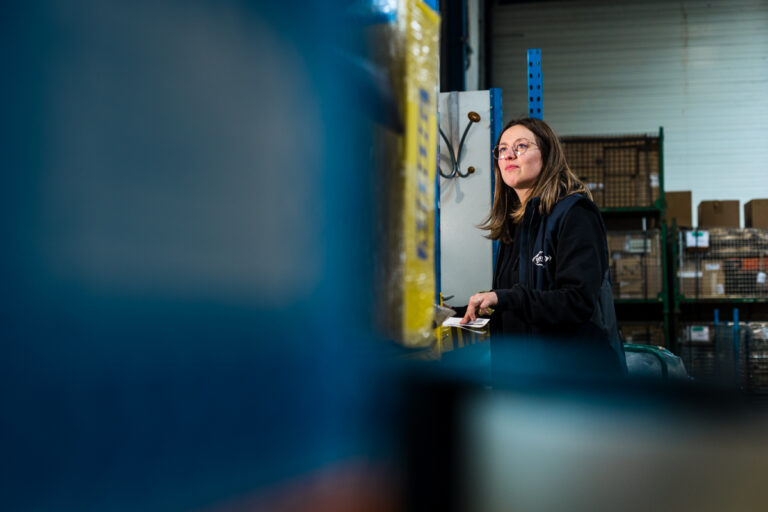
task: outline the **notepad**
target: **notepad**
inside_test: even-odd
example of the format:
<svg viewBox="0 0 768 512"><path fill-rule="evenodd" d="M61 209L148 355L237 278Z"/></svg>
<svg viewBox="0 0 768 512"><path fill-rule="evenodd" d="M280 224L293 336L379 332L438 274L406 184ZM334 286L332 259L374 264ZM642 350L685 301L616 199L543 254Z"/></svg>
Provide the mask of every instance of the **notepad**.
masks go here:
<svg viewBox="0 0 768 512"><path fill-rule="evenodd" d="M476 328L481 328L485 326L489 322L490 318L478 318L474 321L471 321L465 324L459 324L462 318L458 317L450 317L444 321L442 325L448 327Z"/></svg>

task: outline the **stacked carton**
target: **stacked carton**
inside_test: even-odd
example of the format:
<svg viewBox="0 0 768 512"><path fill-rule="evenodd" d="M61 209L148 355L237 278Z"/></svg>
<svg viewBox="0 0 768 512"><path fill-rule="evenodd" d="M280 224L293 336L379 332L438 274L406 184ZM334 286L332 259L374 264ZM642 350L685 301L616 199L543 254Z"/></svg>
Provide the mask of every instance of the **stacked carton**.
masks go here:
<svg viewBox="0 0 768 512"><path fill-rule="evenodd" d="M698 227L728 227L737 228L740 226L739 215L739 200L713 200L711 201L701 201L698 206Z"/></svg>
<svg viewBox="0 0 768 512"><path fill-rule="evenodd" d="M619 327L624 343L630 343L652 345L661 346L665 346L665 339L664 324L656 322L619 322Z"/></svg>
<svg viewBox="0 0 768 512"><path fill-rule="evenodd" d="M724 268L721 261L717 260L704 260L698 265L694 262L690 262L683 265L678 272L678 276L680 280L680 292L684 297L707 298L715 298L725 296L725 275Z"/></svg>
<svg viewBox="0 0 768 512"><path fill-rule="evenodd" d="M662 273L660 243L660 235L658 230L646 231L608 231L607 236L608 246L611 259L611 275L614 297L624 299L657 299L662 289Z"/></svg>
<svg viewBox="0 0 768 512"><path fill-rule="evenodd" d="M752 228L768 228L768 199L754 199L744 204L745 227Z"/></svg>
<svg viewBox="0 0 768 512"><path fill-rule="evenodd" d="M655 201L659 198L660 185L659 170L659 138L654 136L639 136L605 137L566 137L562 139L565 149L567 162L574 173L581 178L590 190L597 205L608 208L653 206Z"/></svg>
<svg viewBox="0 0 768 512"><path fill-rule="evenodd" d="M738 298L761 297L768 295L768 229L738 228L712 228L681 232L681 264L678 271L680 293L687 298L718 298L731 297Z"/></svg>
<svg viewBox="0 0 768 512"><path fill-rule="evenodd" d="M679 228L689 228L693 227L692 218L692 191L665 191L666 213L666 222L670 227L673 223Z"/></svg>

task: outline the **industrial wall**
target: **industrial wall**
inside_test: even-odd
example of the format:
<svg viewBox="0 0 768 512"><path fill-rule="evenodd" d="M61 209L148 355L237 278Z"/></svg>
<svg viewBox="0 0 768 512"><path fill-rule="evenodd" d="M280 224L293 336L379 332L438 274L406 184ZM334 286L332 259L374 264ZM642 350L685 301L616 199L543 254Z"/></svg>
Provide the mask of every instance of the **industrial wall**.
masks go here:
<svg viewBox="0 0 768 512"><path fill-rule="evenodd" d="M697 202L707 199L740 199L742 205L751 198L768 196L768 0L734 0L729 2L683 1L610 2L580 1L513 3L497 6L488 24L491 34L491 86L503 89L505 120L527 112L526 48L541 48L543 53L544 117L562 135L636 133L657 132L660 125L665 128L665 190L693 190L694 214Z"/></svg>

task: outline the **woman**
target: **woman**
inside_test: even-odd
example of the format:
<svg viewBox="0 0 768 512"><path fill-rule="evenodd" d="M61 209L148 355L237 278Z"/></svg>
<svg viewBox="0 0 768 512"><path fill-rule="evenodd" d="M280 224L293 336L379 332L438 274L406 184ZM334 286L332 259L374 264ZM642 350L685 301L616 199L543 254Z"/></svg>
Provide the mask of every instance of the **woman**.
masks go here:
<svg viewBox="0 0 768 512"><path fill-rule="evenodd" d="M489 238L500 241L492 290L471 295L462 324L475 320L478 314L491 314L492 342L496 348L499 336L532 335L538 338L568 339L571 348L577 340L593 349L601 367L624 372L625 358L617 327L609 277L609 263L605 229L599 210L592 201L590 192L568 167L562 145L553 130L542 120L521 117L506 124L494 150L495 174L494 205L482 228L489 231Z"/></svg>

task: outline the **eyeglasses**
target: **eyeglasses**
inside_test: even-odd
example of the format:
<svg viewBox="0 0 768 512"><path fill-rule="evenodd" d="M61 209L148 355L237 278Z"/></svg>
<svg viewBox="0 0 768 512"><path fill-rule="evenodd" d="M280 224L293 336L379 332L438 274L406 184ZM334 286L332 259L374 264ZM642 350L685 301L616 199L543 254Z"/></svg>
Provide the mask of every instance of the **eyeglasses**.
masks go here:
<svg viewBox="0 0 768 512"><path fill-rule="evenodd" d="M508 159L512 158L510 151L514 153L518 157L526 153L530 146L536 146L536 144L525 140L518 140L511 147L504 145L496 146L493 150L493 157L498 160L501 159Z"/></svg>

